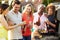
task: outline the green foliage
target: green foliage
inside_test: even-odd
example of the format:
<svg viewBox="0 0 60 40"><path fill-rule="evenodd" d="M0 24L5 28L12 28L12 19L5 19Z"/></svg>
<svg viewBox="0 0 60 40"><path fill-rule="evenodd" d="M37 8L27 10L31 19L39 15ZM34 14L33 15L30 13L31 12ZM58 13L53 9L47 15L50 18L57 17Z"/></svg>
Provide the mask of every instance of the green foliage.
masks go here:
<svg viewBox="0 0 60 40"><path fill-rule="evenodd" d="M54 0L43 0L43 4L47 5L46 6L50 3L54 2Z"/></svg>
<svg viewBox="0 0 60 40"><path fill-rule="evenodd" d="M1 5L1 1L0 3Z"/></svg>
<svg viewBox="0 0 60 40"><path fill-rule="evenodd" d="M12 1L9 7L10 11L12 8L12 2L14 1Z"/></svg>
<svg viewBox="0 0 60 40"><path fill-rule="evenodd" d="M1 0L0 0L0 4L1 4Z"/></svg>

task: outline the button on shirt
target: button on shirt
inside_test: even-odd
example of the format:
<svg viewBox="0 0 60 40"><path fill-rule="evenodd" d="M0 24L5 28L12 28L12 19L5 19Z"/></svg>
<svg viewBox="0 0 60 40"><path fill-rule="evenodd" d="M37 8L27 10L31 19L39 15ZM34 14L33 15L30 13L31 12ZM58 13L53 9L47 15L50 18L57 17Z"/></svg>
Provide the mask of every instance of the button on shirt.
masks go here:
<svg viewBox="0 0 60 40"><path fill-rule="evenodd" d="M14 13L14 11L12 10L10 11L9 12L6 16L7 18L8 19L14 23L14 24L18 24L22 23L22 16L20 12L17 13L19 14ZM23 37L22 38L21 26L19 28L19 26L11 30L10 31L9 36L10 34L10 39L22 39Z"/></svg>

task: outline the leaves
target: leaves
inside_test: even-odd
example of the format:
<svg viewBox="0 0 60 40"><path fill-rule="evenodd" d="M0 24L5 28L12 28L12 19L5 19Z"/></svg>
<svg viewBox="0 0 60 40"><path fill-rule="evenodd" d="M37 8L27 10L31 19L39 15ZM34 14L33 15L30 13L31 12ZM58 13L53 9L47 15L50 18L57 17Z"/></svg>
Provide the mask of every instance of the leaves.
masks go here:
<svg viewBox="0 0 60 40"><path fill-rule="evenodd" d="M47 5L46 6L50 3L54 2L54 0L43 0L43 4Z"/></svg>

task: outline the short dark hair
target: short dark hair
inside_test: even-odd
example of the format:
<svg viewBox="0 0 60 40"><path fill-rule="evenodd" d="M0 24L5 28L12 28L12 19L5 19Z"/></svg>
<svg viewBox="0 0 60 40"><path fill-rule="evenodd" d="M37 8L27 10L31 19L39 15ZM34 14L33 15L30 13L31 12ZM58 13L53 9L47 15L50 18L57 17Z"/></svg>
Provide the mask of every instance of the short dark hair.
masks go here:
<svg viewBox="0 0 60 40"><path fill-rule="evenodd" d="M3 11L7 9L9 6L8 4L1 4L1 7Z"/></svg>
<svg viewBox="0 0 60 40"><path fill-rule="evenodd" d="M16 1L13 1L12 5L18 4L19 5L22 3L18 0L14 0Z"/></svg>

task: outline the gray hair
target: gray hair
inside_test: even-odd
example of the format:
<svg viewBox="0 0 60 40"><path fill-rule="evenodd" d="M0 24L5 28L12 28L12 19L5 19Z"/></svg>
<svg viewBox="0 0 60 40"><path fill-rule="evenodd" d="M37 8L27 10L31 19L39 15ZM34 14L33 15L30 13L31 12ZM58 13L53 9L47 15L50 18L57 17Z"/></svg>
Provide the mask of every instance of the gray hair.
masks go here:
<svg viewBox="0 0 60 40"><path fill-rule="evenodd" d="M45 5L44 4L40 4L39 6L38 4L38 10L42 7L46 8L45 7Z"/></svg>

